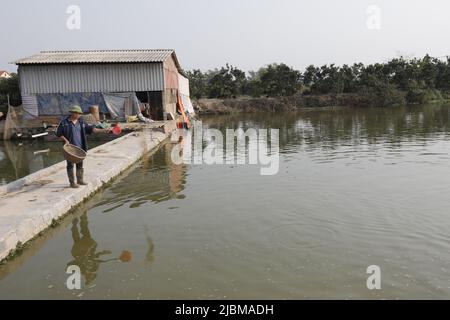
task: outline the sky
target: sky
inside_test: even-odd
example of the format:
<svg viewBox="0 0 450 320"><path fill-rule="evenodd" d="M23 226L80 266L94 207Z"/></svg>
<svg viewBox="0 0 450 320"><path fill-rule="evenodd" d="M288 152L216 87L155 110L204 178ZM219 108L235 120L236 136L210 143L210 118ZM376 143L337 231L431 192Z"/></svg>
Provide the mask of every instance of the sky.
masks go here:
<svg viewBox="0 0 450 320"><path fill-rule="evenodd" d="M125 1L109 0L17 0L13 1L1 0L2 24L0 35L0 70L15 71L17 67L11 61L35 54L42 50L138 49L147 48L170 48L175 50L183 68L187 70L197 69L206 70L217 68L229 63L245 71L255 70L270 63L284 63L301 71L308 65L368 63L383 62L398 56L419 57L428 54L438 57L450 55L450 0L309 0L129 0ZM79 8L79 15L67 11L72 4Z"/></svg>

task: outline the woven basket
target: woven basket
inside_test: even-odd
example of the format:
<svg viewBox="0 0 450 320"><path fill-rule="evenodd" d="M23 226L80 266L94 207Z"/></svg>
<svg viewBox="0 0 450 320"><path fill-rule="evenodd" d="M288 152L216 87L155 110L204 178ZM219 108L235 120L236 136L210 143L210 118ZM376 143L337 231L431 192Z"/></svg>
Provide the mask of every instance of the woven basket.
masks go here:
<svg viewBox="0 0 450 320"><path fill-rule="evenodd" d="M64 145L63 150L64 156L66 160L73 163L77 163L82 162L85 158L87 154L85 151L78 147L74 145L70 144L66 145Z"/></svg>

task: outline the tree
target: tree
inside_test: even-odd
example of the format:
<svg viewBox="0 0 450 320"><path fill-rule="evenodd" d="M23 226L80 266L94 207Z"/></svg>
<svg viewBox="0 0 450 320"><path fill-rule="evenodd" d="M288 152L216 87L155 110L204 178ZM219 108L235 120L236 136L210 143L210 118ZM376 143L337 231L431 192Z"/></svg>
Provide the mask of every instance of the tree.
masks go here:
<svg viewBox="0 0 450 320"><path fill-rule="evenodd" d="M221 69L210 72L207 83L208 88L207 93L208 98L229 98L239 96L242 92L242 88L246 80L245 73L237 68L226 64L226 66L221 68Z"/></svg>
<svg viewBox="0 0 450 320"><path fill-rule="evenodd" d="M301 87L301 73L298 71L291 68L285 64L271 64L266 67L258 70L259 80L263 94L271 97L280 96L288 96L298 92Z"/></svg>
<svg viewBox="0 0 450 320"><path fill-rule="evenodd" d="M199 99L205 96L206 96L207 86L206 79L206 75L199 70L200 69L195 69L191 71L188 71L187 74L189 79L190 93L190 95L195 98Z"/></svg>
<svg viewBox="0 0 450 320"><path fill-rule="evenodd" d="M19 78L16 73L12 73L10 78L0 79L0 105L7 106L7 95L9 95L10 103L11 105L16 106L20 105L22 103L20 90L19 83Z"/></svg>
<svg viewBox="0 0 450 320"><path fill-rule="evenodd" d="M306 69L303 75L303 83L305 86L310 87L315 83L318 81L319 68L318 68L313 65L309 65Z"/></svg>
<svg viewBox="0 0 450 320"><path fill-rule="evenodd" d="M362 98L372 99L377 105L388 105L400 103L406 98L408 102L415 103L439 99L450 91L450 58L446 58L445 62L427 55L422 58L407 59L401 56L384 63L376 63L367 65L359 64L337 66L333 64L319 66L309 65L303 73L293 69L285 64L271 64L256 71L250 71L247 77L246 73L228 64L224 67L203 73L199 70L194 70L189 73L191 81L191 92L193 97L227 98L245 95L256 97L266 96L273 97L288 96L300 92L304 94L333 94L350 93L359 94Z"/></svg>
<svg viewBox="0 0 450 320"><path fill-rule="evenodd" d="M419 62L420 78L427 89L433 89L435 88L436 80L438 73L437 62L439 61L435 58L431 58L428 54Z"/></svg>
<svg viewBox="0 0 450 320"><path fill-rule="evenodd" d="M437 64L437 69L436 82L435 84L437 89L445 91L449 91L450 89L450 59L448 56L446 60L447 61L438 61Z"/></svg>
<svg viewBox="0 0 450 320"><path fill-rule="evenodd" d="M243 85L242 89L242 93L249 96L256 97L261 97L263 94L262 86L261 85L260 76L259 72L251 71L250 70L249 75Z"/></svg>

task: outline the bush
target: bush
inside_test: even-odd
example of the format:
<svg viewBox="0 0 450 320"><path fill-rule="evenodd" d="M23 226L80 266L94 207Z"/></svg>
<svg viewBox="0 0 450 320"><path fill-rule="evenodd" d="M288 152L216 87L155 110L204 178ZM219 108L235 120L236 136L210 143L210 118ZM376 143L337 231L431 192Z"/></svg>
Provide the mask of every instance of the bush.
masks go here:
<svg viewBox="0 0 450 320"><path fill-rule="evenodd" d="M406 99L407 103L412 104L422 104L435 100L440 100L444 99L440 91L435 89L428 89L413 88L409 89L406 95Z"/></svg>
<svg viewBox="0 0 450 320"><path fill-rule="evenodd" d="M12 74L12 78L1 79L0 82L0 106L7 107L7 95L9 95L10 99L10 104L14 106L18 106L22 103L21 99L21 95L19 87L19 78L17 74Z"/></svg>
<svg viewBox="0 0 450 320"><path fill-rule="evenodd" d="M370 106L378 106L382 107L400 105L406 104L406 100L405 93L396 88L396 86L390 84L380 83L376 83L378 84L368 87L364 87L359 91L365 101L365 103Z"/></svg>

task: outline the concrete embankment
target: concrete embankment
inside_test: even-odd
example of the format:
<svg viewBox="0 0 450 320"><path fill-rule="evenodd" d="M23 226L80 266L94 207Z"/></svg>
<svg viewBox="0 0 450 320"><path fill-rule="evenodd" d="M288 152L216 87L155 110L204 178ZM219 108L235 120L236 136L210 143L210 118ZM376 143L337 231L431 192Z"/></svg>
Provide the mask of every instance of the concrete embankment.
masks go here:
<svg viewBox="0 0 450 320"><path fill-rule="evenodd" d="M10 252L16 248L18 244L24 244L52 225L53 221L57 220L73 208L85 200L108 182L141 158L146 153L157 147L163 141L177 128L173 121L168 121L161 131L149 129L133 132L122 137L90 150L84 163L85 171L85 179L89 184L76 189L69 188L65 166L65 162L59 163L4 186L0 190L0 261L8 256Z"/></svg>

